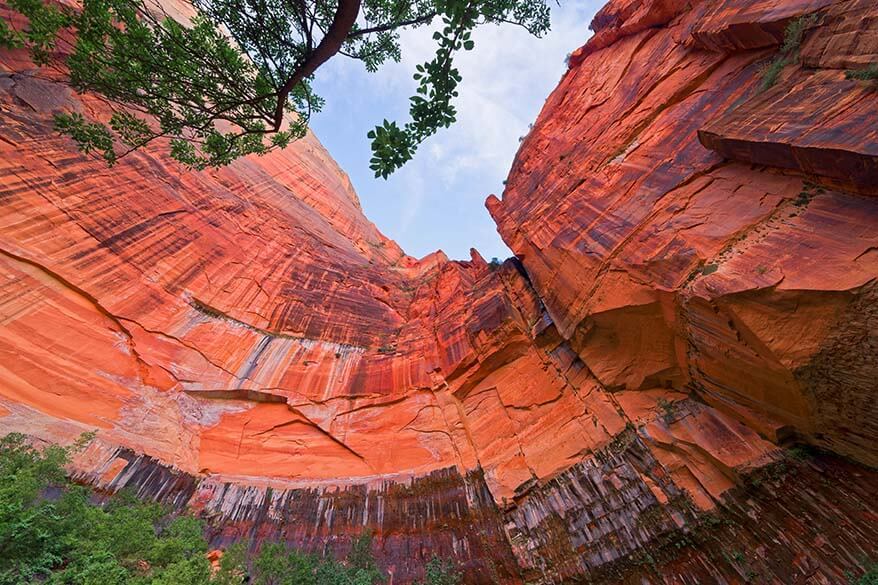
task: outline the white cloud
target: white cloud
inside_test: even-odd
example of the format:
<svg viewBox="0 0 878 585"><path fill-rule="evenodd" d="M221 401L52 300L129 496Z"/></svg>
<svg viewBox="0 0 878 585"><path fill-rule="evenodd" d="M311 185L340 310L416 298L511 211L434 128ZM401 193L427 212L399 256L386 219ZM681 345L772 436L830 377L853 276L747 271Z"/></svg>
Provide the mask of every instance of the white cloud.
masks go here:
<svg viewBox="0 0 878 585"><path fill-rule="evenodd" d="M518 146L518 138L526 132L528 125L536 116L543 102L567 68L564 62L566 54L584 43L590 33L586 28L592 13L597 7L597 2L579 1L554 7L551 31L542 39L535 38L520 27L510 26L484 26L472 35L477 45L473 51L460 53L455 60L463 78L459 96L454 102L458 111L458 121L451 129L441 130L430 142L430 154L436 164L442 164L446 180L453 180L463 171L470 170L498 177L505 176ZM386 68L387 85L411 93L415 86L411 77L416 65L432 58L436 44L424 29L404 31L401 40L403 61Z"/></svg>
<svg viewBox="0 0 878 585"><path fill-rule="evenodd" d="M474 32L475 50L457 54L455 62L463 78L455 104L458 112L457 121L450 129L442 129L422 145L414 159L385 182L372 180L364 160L369 149L364 131L385 117L406 123L409 98L417 86L412 78L416 65L432 59L437 47L427 27L404 31L401 37L402 62L386 64L375 74L368 74L360 63L345 59L334 59L318 72L318 91L327 98L327 109L316 123L318 135L342 161L357 188L370 219L411 254L420 256L441 247L454 258L467 258L469 246L477 246L486 257L509 255L482 203L487 194L500 192L520 140L566 69L565 56L583 44L590 34L588 22L604 0L576 0L552 7L552 29L543 39L534 38L521 28L512 25L483 27Z"/></svg>

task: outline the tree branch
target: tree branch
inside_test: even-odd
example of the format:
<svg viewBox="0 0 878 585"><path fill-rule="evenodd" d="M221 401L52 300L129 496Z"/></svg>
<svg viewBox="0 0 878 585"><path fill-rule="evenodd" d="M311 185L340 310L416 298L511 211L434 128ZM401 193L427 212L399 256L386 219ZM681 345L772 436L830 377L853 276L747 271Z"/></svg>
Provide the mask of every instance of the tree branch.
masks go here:
<svg viewBox="0 0 878 585"><path fill-rule="evenodd" d="M277 104L274 115L274 129L279 130L282 124L285 105L289 94L298 84L311 75L324 63L337 53L343 45L355 23L360 10L361 0L340 0L333 21L326 34L317 46L281 88L278 94Z"/></svg>
<svg viewBox="0 0 878 585"><path fill-rule="evenodd" d="M369 34L386 31L417 24L424 24L429 22L438 15L437 11L432 13L408 20L388 23L388 24L357 30L348 34L347 38L352 39Z"/></svg>

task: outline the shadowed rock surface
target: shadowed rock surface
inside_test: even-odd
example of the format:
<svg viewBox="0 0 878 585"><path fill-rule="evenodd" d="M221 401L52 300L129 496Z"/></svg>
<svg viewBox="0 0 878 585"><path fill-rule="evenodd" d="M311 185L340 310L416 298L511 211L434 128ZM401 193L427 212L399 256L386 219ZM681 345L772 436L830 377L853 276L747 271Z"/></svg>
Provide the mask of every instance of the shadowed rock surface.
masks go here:
<svg viewBox="0 0 878 585"><path fill-rule="evenodd" d="M878 12L873 1L618 0L597 13L592 40L571 55L569 68L520 148L501 199L490 196L487 205L516 257L494 271L474 250L470 262L449 261L443 253L412 259L365 218L349 181L312 134L286 150L207 172L183 172L159 146L128 155L110 169L52 131L52 114L74 110L99 119L110 113L98 98L71 94L56 67L37 71L19 51L0 53L0 430L63 443L97 427L98 439L76 461L74 476L107 491L124 487L208 517L217 547L243 537L283 540L305 549L344 553L364 527L375 531L375 553L396 584L412 582L433 554L455 558L470 583L839 583L878 555L878 402L878 91L870 84L846 79L845 71L878 62ZM799 48L772 88L762 90L763 69L777 55L790 22L811 14ZM782 449L799 441L831 451L796 459Z"/></svg>

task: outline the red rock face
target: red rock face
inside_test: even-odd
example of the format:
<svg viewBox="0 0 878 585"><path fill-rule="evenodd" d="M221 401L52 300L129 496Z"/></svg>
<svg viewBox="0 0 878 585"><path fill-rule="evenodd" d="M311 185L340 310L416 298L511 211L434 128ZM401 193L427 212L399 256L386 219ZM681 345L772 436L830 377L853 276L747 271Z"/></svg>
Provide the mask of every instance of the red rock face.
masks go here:
<svg viewBox="0 0 878 585"><path fill-rule="evenodd" d="M409 257L365 218L349 181L314 136L265 157L241 160L220 171L184 172L158 147L126 156L113 169L83 155L52 130L52 113L75 109L98 119L108 114L97 98L75 95L14 52L0 53L0 414L0 428L62 443L95 428L99 437L74 465L77 477L110 490L126 487L210 518L217 548L243 536L287 541L305 549L345 551L351 538L366 527L375 531L376 554L397 583L412 582L433 553L456 558L471 583L565 582L739 583L758 574L768 584L799 578L834 584L878 552L878 473L825 455L801 464L778 448L799 440L875 465L878 295L878 90L845 78L844 70L878 62L875 4L863 1L611 1L595 18L593 40L571 55L571 66L517 155L502 201L491 196L487 205L517 258L493 271L475 251L468 262L450 261L440 252L420 260ZM796 57L771 88L760 92L762 67L775 55L791 20L815 12Z"/></svg>
<svg viewBox="0 0 878 585"><path fill-rule="evenodd" d="M490 197L488 204L506 240L521 260L560 331L603 386L628 392L659 386L694 389L699 397L772 438L792 433L874 465L874 360L876 248L878 153L878 94L871 85L845 79L845 70L874 61L874 2L699 2L686 9L656 11L663 28L642 28L640 12L628 16L623 3L611 3L601 14L622 10L618 17L596 19L597 31L551 97L517 157L502 201ZM776 86L761 92L761 69L777 50L787 24L795 17L815 13L793 64L785 67ZM609 30L623 31L613 45L603 48L597 40ZM829 367L827 353L839 362ZM838 394L828 399L830 385Z"/></svg>

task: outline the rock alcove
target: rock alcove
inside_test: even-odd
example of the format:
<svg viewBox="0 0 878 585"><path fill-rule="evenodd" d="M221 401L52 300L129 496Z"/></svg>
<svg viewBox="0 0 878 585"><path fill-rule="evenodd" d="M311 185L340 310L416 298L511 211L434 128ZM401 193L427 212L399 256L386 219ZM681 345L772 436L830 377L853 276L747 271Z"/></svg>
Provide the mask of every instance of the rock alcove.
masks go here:
<svg viewBox="0 0 878 585"><path fill-rule="evenodd" d="M110 168L82 156L52 129L52 113L66 109L105 117L104 104L41 75L16 51L0 52L0 415L0 428L59 443L98 428L97 440L76 460L75 476L104 490L134 487L139 494L211 517L217 547L243 536L286 541L302 548L343 550L364 527L374 530L376 554L398 584L412 581L433 552L456 559L469 582L839 583L878 554L878 410L878 298L878 90L845 74L878 62L878 4L865 0L612 0L593 21L594 36L571 56L570 67L517 153L504 194L486 201L500 233L517 257L494 270L474 251L469 262L449 261L440 251L419 260L408 256L366 219L348 179L312 134L281 152L237 162L219 171L183 173L158 148L136 153ZM772 87L763 87L765 65L776 55L790 21L813 14L796 57ZM802 460L786 450L795 443L822 449Z"/></svg>

